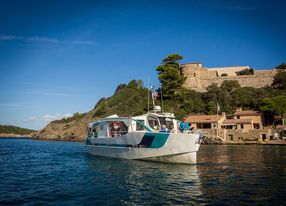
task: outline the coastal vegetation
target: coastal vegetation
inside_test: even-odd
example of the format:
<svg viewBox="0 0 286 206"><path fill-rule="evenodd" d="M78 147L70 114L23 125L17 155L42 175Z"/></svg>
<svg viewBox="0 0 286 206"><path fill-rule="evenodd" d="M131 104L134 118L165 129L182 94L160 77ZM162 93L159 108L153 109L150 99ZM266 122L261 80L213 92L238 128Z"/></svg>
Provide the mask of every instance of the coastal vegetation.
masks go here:
<svg viewBox="0 0 286 206"><path fill-rule="evenodd" d="M184 58L178 54L171 54L162 60L161 64L156 68L161 87L154 91L157 95L155 101L156 105L161 105L161 99L163 99L163 111L172 112L179 119L191 114L207 114L211 115L220 112L224 112L228 115L232 115L237 108L258 110L264 114L264 124L271 125L278 119L282 118L286 111L286 73L283 64L278 66L279 70L275 77L272 86L262 88L242 87L237 81L229 80L225 80L220 86L213 84L208 87L205 92L199 92L183 88L184 78L180 71L180 60ZM92 110L86 113L76 113L71 117L53 121L38 133L35 138L50 139L78 140L81 141L85 137L88 123L96 119L108 116L114 114L121 116L133 116L142 114L148 111L148 94L151 100L151 92L148 92L150 88L144 87L142 80L132 80L127 84L123 83L118 85L113 95L109 97L103 97L97 102ZM151 105L149 109L153 109Z"/></svg>
<svg viewBox="0 0 286 206"><path fill-rule="evenodd" d="M31 130L31 129L24 128L8 125L0 125L0 134L17 134L21 135L30 134L33 132L35 132L35 130Z"/></svg>
<svg viewBox="0 0 286 206"><path fill-rule="evenodd" d="M285 113L286 107L284 103L286 96L286 73L283 64L278 66L280 72L276 74L274 81L271 87L258 88L248 87L241 87L237 81L229 80L224 81L220 86L213 84L208 87L206 92L199 92L183 88L184 77L180 73L180 60L184 58L178 54L171 54L162 60L162 63L157 67L158 77L162 87L156 91L163 97L164 101L163 107L165 111L174 112L177 117L181 118L192 113L211 114L216 114L219 105L220 112L226 112L226 114L232 114L236 108L241 107L244 109L251 109L260 111L265 115L265 124L272 124L277 114L281 117ZM147 89L142 87L142 80L140 83L140 89L136 83L136 80L132 80L128 85L120 84L116 90L114 96L102 101L96 106L94 117L99 116L105 116L113 113L117 113L121 115L136 115L147 111ZM251 71L241 71L240 75L248 75L252 72ZM161 98L157 98L156 104L160 105Z"/></svg>
<svg viewBox="0 0 286 206"><path fill-rule="evenodd" d="M254 73L254 71L251 67L250 69L246 69L236 72L234 72L238 75L253 75Z"/></svg>
<svg viewBox="0 0 286 206"><path fill-rule="evenodd" d="M66 117L60 120L55 120L52 122L57 123L67 123L81 119L86 113L82 113L76 112L72 115L74 116L68 117Z"/></svg>
<svg viewBox="0 0 286 206"><path fill-rule="evenodd" d="M272 124L276 116L282 117L286 110L286 71L283 69L285 64L282 64L276 67L280 68L280 72L275 76L274 81L271 87L258 88L248 87L241 87L237 81L229 80L225 80L220 86L213 84L208 87L206 92L199 92L183 88L184 77L180 73L180 60L184 58L178 54L171 54L162 60L162 62L157 68L158 78L162 86L156 92L164 98L163 107L164 111L173 112L179 119L190 114L215 114L218 112L224 112L230 115L238 108L258 110L264 114L266 124ZM115 114L125 116L138 115L148 111L147 105L148 89L144 88L142 80L133 80L126 84L120 84L117 88L113 96L107 98L103 98L99 100L92 111L92 117L97 118ZM81 114L75 113L74 116L66 119L53 121L56 122L68 122L82 118L86 114ZM161 98L157 98L155 101L157 105L161 105ZM218 105L220 109L218 110Z"/></svg>

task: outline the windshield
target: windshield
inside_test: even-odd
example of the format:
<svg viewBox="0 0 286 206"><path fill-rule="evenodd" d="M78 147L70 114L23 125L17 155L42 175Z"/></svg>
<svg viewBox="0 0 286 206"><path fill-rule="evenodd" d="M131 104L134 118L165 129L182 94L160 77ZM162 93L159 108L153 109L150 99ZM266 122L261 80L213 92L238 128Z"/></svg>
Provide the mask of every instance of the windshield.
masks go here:
<svg viewBox="0 0 286 206"><path fill-rule="evenodd" d="M155 130L158 130L159 128L159 124L160 126L158 119L157 118L152 116L148 116L148 122L151 128Z"/></svg>
<svg viewBox="0 0 286 206"><path fill-rule="evenodd" d="M166 127L170 130L174 129L174 124L172 120L172 119L164 117L159 117L160 124L162 125L166 125Z"/></svg>

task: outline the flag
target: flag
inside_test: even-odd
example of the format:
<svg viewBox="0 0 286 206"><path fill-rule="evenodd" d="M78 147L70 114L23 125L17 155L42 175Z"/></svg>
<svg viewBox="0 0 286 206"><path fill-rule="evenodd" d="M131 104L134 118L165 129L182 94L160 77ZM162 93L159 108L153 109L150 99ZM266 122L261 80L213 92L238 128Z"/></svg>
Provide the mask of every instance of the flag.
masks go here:
<svg viewBox="0 0 286 206"><path fill-rule="evenodd" d="M155 99L159 97L159 96L158 92L154 91L152 91L152 95L154 99L155 97Z"/></svg>
<svg viewBox="0 0 286 206"><path fill-rule="evenodd" d="M158 92L155 91L155 86L151 85L150 84L151 95L152 93L152 98L156 99L156 98L160 97L159 96Z"/></svg>

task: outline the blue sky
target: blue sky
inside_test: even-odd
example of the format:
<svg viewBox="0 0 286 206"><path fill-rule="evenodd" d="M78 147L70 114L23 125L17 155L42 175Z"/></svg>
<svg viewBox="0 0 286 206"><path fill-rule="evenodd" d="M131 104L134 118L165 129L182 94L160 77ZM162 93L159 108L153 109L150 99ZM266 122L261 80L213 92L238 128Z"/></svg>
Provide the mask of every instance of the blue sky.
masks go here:
<svg viewBox="0 0 286 206"><path fill-rule="evenodd" d="M286 61L286 1L263 1L247 0L235 1L215 0L161 1L157 0L147 1L103 1L85 1L27 0L23 1L15 0L0 1L0 124L9 124L36 129L42 128L51 120L71 115L75 112L86 112L92 109L97 101L102 97L111 96L119 83L126 83L133 79L142 79L146 84L149 76L153 84L158 85L156 68L164 57L172 53L178 53L184 56L182 63L201 61L208 67L246 65L258 69L270 69Z"/></svg>

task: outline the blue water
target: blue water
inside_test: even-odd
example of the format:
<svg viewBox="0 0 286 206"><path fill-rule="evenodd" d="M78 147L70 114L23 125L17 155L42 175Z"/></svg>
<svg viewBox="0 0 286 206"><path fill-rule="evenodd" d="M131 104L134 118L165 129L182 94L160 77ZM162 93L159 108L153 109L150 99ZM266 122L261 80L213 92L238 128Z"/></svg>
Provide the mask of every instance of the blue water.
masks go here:
<svg viewBox="0 0 286 206"><path fill-rule="evenodd" d="M98 157L88 155L83 144L71 142L35 141L27 139L5 139L0 139L0 205L7 205L180 205L184 204L189 205L286 205L286 146L236 146L202 145L198 154L198 165L181 165L150 162L121 160Z"/></svg>

